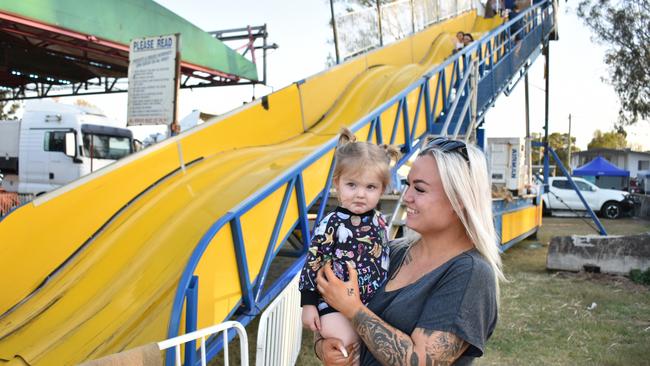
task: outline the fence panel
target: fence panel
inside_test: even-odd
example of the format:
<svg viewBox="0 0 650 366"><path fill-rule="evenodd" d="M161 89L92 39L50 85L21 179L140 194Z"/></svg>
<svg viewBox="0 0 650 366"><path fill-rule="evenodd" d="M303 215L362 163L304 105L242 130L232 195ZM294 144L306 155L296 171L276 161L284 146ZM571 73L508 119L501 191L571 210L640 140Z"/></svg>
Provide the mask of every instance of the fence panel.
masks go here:
<svg viewBox="0 0 650 366"><path fill-rule="evenodd" d="M261 316L258 331L256 361L256 366L287 366L294 365L298 356L301 347L302 333L300 298L298 287L299 273L282 292L267 308Z"/></svg>
<svg viewBox="0 0 650 366"><path fill-rule="evenodd" d="M378 17L377 12L375 8L366 8L341 15L336 18L336 22L339 46L339 51L342 59L379 46L380 44Z"/></svg>
<svg viewBox="0 0 650 366"><path fill-rule="evenodd" d="M234 329L239 337L240 341L240 366L248 366L248 338L245 328L239 322L233 321L227 321L220 324L210 327L202 329L183 335L166 340L158 343L158 346L161 351L171 348L175 348L175 366L182 366L181 357L181 345L198 340L201 341L200 353L202 366L206 366L206 339L215 334L223 332L224 342L226 346L224 349L224 357L225 365L229 365L228 358L227 339L229 330Z"/></svg>
<svg viewBox="0 0 650 366"><path fill-rule="evenodd" d="M399 0L381 5L380 12L375 6L355 9L336 16L336 25L337 29L339 53L343 59L363 52L404 38L409 35L421 30L438 21L472 9L473 5L472 0ZM379 12L381 15L381 23L379 19Z"/></svg>

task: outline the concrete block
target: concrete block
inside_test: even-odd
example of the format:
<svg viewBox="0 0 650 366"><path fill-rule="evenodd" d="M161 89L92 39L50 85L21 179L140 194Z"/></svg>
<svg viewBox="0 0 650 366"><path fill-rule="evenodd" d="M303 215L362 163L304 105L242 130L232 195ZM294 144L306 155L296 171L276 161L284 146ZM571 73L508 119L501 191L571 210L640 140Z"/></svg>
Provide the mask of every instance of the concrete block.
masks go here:
<svg viewBox="0 0 650 366"><path fill-rule="evenodd" d="M550 244L547 259L547 270L583 271L586 267L590 270L595 270L603 273L620 274L628 275L631 269L645 270L650 268L650 232L644 234L624 236L578 236L552 237Z"/></svg>

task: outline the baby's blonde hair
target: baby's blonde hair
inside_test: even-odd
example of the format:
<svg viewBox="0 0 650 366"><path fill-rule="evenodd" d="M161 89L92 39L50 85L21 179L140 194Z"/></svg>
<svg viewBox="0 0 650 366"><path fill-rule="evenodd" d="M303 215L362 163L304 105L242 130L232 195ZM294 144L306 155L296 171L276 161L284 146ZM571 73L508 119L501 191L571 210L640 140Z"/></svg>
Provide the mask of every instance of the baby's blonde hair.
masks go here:
<svg viewBox="0 0 650 366"><path fill-rule="evenodd" d="M356 137L348 128L343 128L340 133L338 144L335 154L335 167L333 173L333 182L338 180L344 172L357 171L371 169L376 172L383 185L382 189L385 190L390 184L391 177L390 172L390 165L392 161L397 161L400 155L399 150L393 146L387 145L378 145L367 142L360 142L356 141Z"/></svg>

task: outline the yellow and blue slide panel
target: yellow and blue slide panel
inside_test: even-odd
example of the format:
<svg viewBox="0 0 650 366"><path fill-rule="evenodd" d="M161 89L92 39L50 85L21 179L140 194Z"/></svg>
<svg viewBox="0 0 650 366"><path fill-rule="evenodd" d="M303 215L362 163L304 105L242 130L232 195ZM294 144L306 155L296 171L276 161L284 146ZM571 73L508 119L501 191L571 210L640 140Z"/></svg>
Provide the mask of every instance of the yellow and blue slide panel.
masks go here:
<svg viewBox="0 0 650 366"><path fill-rule="evenodd" d="M542 224L542 215L541 192L536 196L530 197L518 197L511 201L500 199L493 200L493 210L495 218L495 226L497 231L500 235L499 241L501 250L504 251L523 239L535 233Z"/></svg>

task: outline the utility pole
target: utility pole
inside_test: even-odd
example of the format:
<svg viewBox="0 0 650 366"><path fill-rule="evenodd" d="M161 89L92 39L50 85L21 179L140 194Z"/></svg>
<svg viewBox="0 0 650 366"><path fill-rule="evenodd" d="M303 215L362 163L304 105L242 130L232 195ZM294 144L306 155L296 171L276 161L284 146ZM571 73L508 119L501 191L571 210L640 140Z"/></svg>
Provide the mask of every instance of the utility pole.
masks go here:
<svg viewBox="0 0 650 366"><path fill-rule="evenodd" d="M569 173L572 174L571 161L571 143L572 145L571 136L571 124L572 120L571 115L570 113L568 117L569 122L568 141L568 153L567 151L568 159L568 165L567 165Z"/></svg>
<svg viewBox="0 0 650 366"><path fill-rule="evenodd" d="M545 102L544 125L544 145L545 149L544 158L544 187L545 191L548 191L549 163L549 158L550 154L548 150L549 144L548 138L549 122L549 81L550 75L549 71L550 55L550 50L549 43L547 40L543 47L543 53L545 57L544 71L545 81Z"/></svg>
<svg viewBox="0 0 650 366"><path fill-rule="evenodd" d="M528 72L526 72L524 76L525 80L525 118L526 126L525 149L526 158L527 174L528 176L526 180L526 184L530 184L532 180L532 151L531 142L532 140L530 130L529 97L529 89Z"/></svg>

